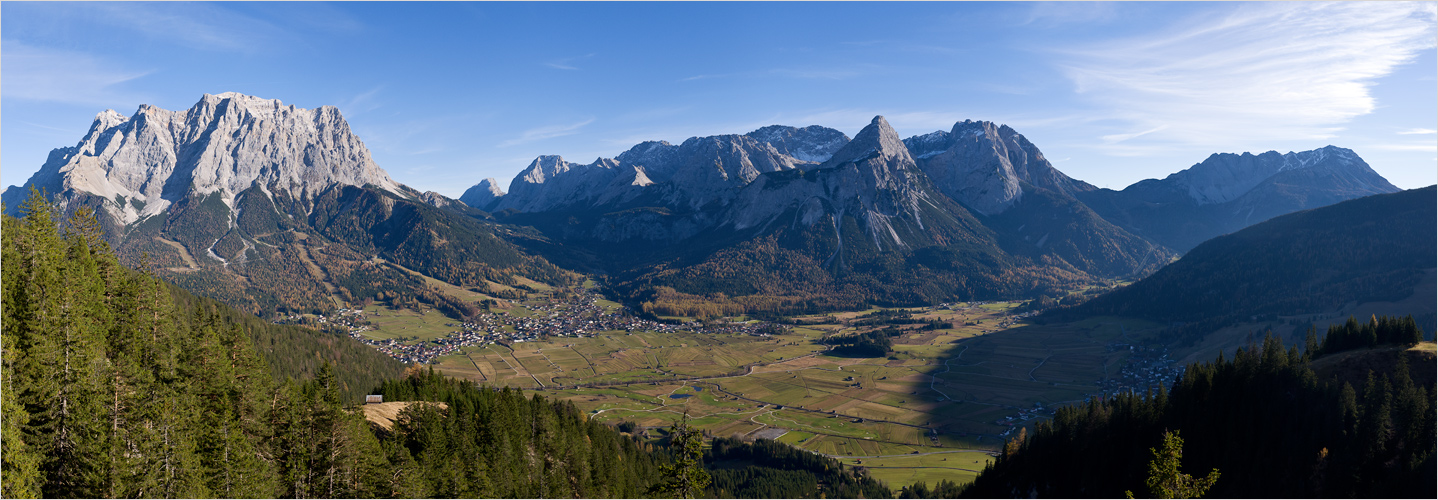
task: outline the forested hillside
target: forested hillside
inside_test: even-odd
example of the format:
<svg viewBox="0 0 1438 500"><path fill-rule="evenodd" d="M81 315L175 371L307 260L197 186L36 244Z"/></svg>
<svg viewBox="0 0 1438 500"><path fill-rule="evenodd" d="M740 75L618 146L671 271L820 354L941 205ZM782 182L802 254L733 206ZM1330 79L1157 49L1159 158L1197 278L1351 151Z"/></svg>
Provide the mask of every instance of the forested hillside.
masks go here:
<svg viewBox="0 0 1438 500"><path fill-rule="evenodd" d="M1051 421L1039 423L1032 438L1019 437L1008 444L1003 455L962 492L966 497L1122 497L1128 490L1139 496L1163 494L1145 486L1154 475L1148 465L1169 431L1182 438L1181 471L1196 478L1220 471L1207 496L1252 498L1297 497L1433 498L1435 494L1435 392L1429 375L1426 385L1415 384L1413 374L1427 374L1436 370L1430 343L1415 356L1399 356L1389 372L1369 372L1357 386L1343 378L1320 378L1312 367L1345 348L1372 346L1397 340L1411 346L1417 330L1410 320L1400 321L1385 319L1352 328L1333 326L1322 345L1310 334L1307 350L1285 349L1276 337L1267 337L1262 345L1240 350L1233 359L1190 365L1170 393L1158 392L1146 397L1132 394L1060 409Z"/></svg>
<svg viewBox="0 0 1438 500"><path fill-rule="evenodd" d="M268 325L215 302L172 291L155 277L122 267L103 238L94 216L84 209L60 225L51 206L35 196L22 207L25 219L6 218L3 224L3 392L3 487L3 497L211 497L636 496L654 478L654 451L608 428L588 421L571 406L417 374L407 382L385 383L385 392L449 401L449 412L414 411L391 433L369 425L345 394L363 392L354 386L394 376L397 366L367 359L377 354L350 340L288 327ZM328 361L371 365L371 369L342 375Z"/></svg>
<svg viewBox="0 0 1438 500"><path fill-rule="evenodd" d="M405 371L403 363L369 346L355 341L342 329L327 328L319 330L293 325L277 325L214 300L192 294L176 286L165 284L173 298L180 328L194 330L200 319L240 330L263 360L276 381L314 379L326 362L333 366L333 374L345 403L361 402L363 396L383 381L401 377Z"/></svg>
<svg viewBox="0 0 1438 500"><path fill-rule="evenodd" d="M430 370L385 383L378 391L389 401L434 401L447 403L446 411L427 405L410 406L390 433L381 433L381 441L391 449L387 454L399 456L404 466L392 470L397 474L402 472L415 481L403 496L467 498L637 498L645 495L648 486L659 478L658 464L667 459L667 450L622 435L609 426L588 419L569 402L548 400L539 394L527 399L520 390L479 388L465 380L446 378Z"/></svg>
<svg viewBox="0 0 1438 500"><path fill-rule="evenodd" d="M1166 322L1202 322L1180 331L1183 341L1233 322L1263 315L1284 315L1332 311L1350 302L1395 301L1410 296L1425 270L1438 267L1438 213L1435 207L1435 186L1356 199L1329 206L1283 216L1201 244L1179 260L1136 283L1073 308L1054 311L1049 317L1055 319L1105 315L1134 316Z"/></svg>

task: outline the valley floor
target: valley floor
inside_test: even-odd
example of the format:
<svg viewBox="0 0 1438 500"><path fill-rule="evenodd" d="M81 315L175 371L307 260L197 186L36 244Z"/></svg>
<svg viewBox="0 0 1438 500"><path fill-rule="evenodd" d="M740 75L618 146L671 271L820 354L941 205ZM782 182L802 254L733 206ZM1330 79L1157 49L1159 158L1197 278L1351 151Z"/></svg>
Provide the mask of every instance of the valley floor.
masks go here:
<svg viewBox="0 0 1438 500"><path fill-rule="evenodd" d="M1029 325L1015 310L1019 303L960 303L902 310L903 320L889 321L876 310L794 317L798 325L774 325L742 318L678 325L641 321L593 293L544 290L465 324L433 312L417 313L372 306L343 319L359 337L403 357L423 349L430 364L445 373L492 386L516 387L571 401L595 419L609 423L634 422L638 433L655 437L686 412L708 435L774 439L864 468L894 488L922 481L932 484L942 479L963 483L972 480L1012 432L1050 415L1057 406L1127 390L1141 391L1170 382L1177 373L1165 350L1144 342L1159 325L1132 319L1100 318L1062 325ZM823 338L879 328L901 328L890 356L871 358L839 356L822 343ZM935 321L951 328L924 328Z"/></svg>

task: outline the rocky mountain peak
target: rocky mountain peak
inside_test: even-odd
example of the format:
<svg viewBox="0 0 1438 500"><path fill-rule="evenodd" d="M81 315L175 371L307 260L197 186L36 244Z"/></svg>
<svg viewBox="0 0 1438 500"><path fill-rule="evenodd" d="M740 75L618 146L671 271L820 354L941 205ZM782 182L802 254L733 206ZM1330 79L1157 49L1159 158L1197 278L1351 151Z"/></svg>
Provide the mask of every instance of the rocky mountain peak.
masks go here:
<svg viewBox="0 0 1438 500"><path fill-rule="evenodd" d="M1015 169L1008 143L1001 134L1001 129L991 122L966 120L955 124L949 132L940 131L910 138L904 142L914 149L919 167L934 181L936 187L947 196L979 213L992 215L1005 211L1023 196L1019 184L1021 177Z"/></svg>
<svg viewBox="0 0 1438 500"><path fill-rule="evenodd" d="M112 109L108 109L97 114L92 126L92 130L97 128L102 130L112 128L128 120L128 118ZM143 104L141 108L143 110L145 106Z"/></svg>
<svg viewBox="0 0 1438 500"><path fill-rule="evenodd" d="M514 209L523 212L533 212L573 206L595 198L600 194L595 191L609 185L618 172L619 163L613 159L599 158L590 164L579 164L567 162L559 155L542 155L533 160L527 168L519 173L511 183L509 193L499 198L497 203L493 204L492 210Z"/></svg>
<svg viewBox="0 0 1438 500"><path fill-rule="evenodd" d="M308 110L284 105L279 101L232 93L205 95L189 110L172 111L144 104L128 119L111 110L100 113L88 133L75 148L63 148L61 155L53 155L27 184L36 185L67 198L83 193L106 200L105 210L124 225L163 211L171 204L193 192L202 196L218 192L226 205L232 205L235 195L257 184L268 192L283 191L294 199L309 198L335 185L372 185L399 194L399 185L374 163L367 148L351 131L336 107Z"/></svg>
<svg viewBox="0 0 1438 500"><path fill-rule="evenodd" d="M898 162L912 164L914 161L903 141L885 119L882 115L876 117L849 142L837 151L824 166L832 166L849 162L858 163L877 159L882 163Z"/></svg>
<svg viewBox="0 0 1438 500"><path fill-rule="evenodd" d="M1003 212L1023 197L1020 181L1069 195L1094 189L1091 185L1071 178L1054 168L1034 145L1010 126L986 121L965 120L956 123L949 132L938 131L904 140L916 157L920 167L946 195L980 213L991 215Z"/></svg>
<svg viewBox="0 0 1438 500"><path fill-rule="evenodd" d="M1376 173L1352 150L1330 145L1314 150L1281 154L1273 150L1257 155L1246 152L1241 154L1216 153L1188 169L1169 175L1163 182L1187 193L1192 200L1200 205L1225 203L1236 199L1278 174L1315 169L1328 169L1347 176L1362 187L1376 193L1395 192L1397 189Z"/></svg>
<svg viewBox="0 0 1438 500"><path fill-rule="evenodd" d="M459 200L469 206L483 210L490 210L497 201L506 194L498 185L498 182L493 178L486 178L476 185L465 191Z"/></svg>

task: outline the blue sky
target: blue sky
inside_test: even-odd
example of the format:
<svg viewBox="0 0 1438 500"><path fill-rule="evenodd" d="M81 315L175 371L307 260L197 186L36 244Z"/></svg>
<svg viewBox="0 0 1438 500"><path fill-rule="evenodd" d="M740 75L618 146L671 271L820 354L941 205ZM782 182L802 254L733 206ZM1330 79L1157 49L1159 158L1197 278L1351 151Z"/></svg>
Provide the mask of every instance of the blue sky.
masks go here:
<svg viewBox="0 0 1438 500"><path fill-rule="evenodd" d="M0 5L0 174L4 185L24 183L52 148L75 145L98 112L108 108L131 115L142 102L173 110L191 108L203 93L242 92L304 107L337 106L394 180L454 197L483 178L496 177L504 186L538 154L557 154L582 163L616 155L643 140L681 141L692 136L747 132L769 124L830 126L852 136L875 115L884 114L903 137L949 128L964 118L1008 123L1035 143L1060 170L1101 187L1120 188L1142 179L1167 176L1218 152L1303 151L1331 144L1353 149L1394 184L1409 189L1438 181L1438 58L1435 53L1435 3L822 3L110 3L6 2Z"/></svg>

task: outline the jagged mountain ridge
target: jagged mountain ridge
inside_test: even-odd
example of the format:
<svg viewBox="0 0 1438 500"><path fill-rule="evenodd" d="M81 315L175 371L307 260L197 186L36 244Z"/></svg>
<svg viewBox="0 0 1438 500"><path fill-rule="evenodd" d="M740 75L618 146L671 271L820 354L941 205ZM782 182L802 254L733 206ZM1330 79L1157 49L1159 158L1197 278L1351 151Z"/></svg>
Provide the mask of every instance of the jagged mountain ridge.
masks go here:
<svg viewBox="0 0 1438 500"><path fill-rule="evenodd" d="M650 141L639 144L612 159L600 158L589 164L570 163L558 156L539 156L513 179L508 194L498 195L492 211L512 209L522 212L539 212L604 206L612 208L638 204L656 204L692 210L714 203L727 205L736 190L746 185L762 173L812 167L830 156L849 139L837 130L814 126L801 128L773 126L754 131L749 134L693 137L676 146L664 141ZM481 188L492 193L498 190Z"/></svg>
<svg viewBox="0 0 1438 500"><path fill-rule="evenodd" d="M1007 253L1029 257L1097 276L1116 277L1146 274L1172 259L1172 252L1115 226L1094 213L1072 195L1096 189L1089 184L1072 178L1053 167L1035 145L1009 126L985 121L966 120L955 124L951 131L939 131L906 139L905 143L916 156L919 166L943 193L981 216L981 220L996 233L1000 244Z"/></svg>
<svg viewBox="0 0 1438 500"><path fill-rule="evenodd" d="M976 213L1010 253L1041 259L1046 256L1072 271L1104 276L1125 276L1150 270L1170 259L1173 255L1102 220L1070 195L1093 187L1054 169L1033 144L1009 127L974 121L957 122L952 130L901 140L881 118L866 128L874 137L845 141L838 150L832 147L845 137L829 128L769 126L747 134L690 138L682 147L654 141L642 143L611 160L602 159L590 165L572 165L554 157L540 157L514 179L514 190L498 205L524 213L511 222L543 226L547 234L568 241L648 241L662 245L704 246L692 238L715 231L743 231L771 224L779 214L794 208L798 221L807 228L827 214L859 217L873 249L899 249L925 246L935 239L924 234L920 203L934 210L938 201L957 201L963 207L945 206L945 217L971 221ZM790 158L776 162L728 161L714 152L724 150L778 152L780 140L785 151L797 149L794 144L820 145L829 158L821 165ZM995 217L1022 200L1022 185L1053 192L1068 202L1044 199L1006 217ZM865 155L882 151L892 168L812 175L841 167L845 159L866 165ZM648 176L643 185L613 182L625 168ZM724 175L725 165L774 165L767 169L745 169L743 175ZM892 222L900 213L909 214L903 225L896 227ZM1042 211L1056 203L1063 205L1062 214ZM665 252L648 247L642 252L662 257ZM905 183L892 182L898 172L909 178ZM901 232L917 238L913 244L901 236ZM771 142L755 146L755 138Z"/></svg>
<svg viewBox="0 0 1438 500"><path fill-rule="evenodd" d="M560 243L537 251L588 252L580 261L617 275L620 288L643 300L645 290L668 289L690 294L721 293L734 297L779 296L802 302L842 297L826 304L848 307L871 300L894 304L937 301L955 297L1016 295L1091 279L1097 269L1078 259L1080 266L1042 262L1054 259L1041 244L1036 251L1012 254L1001 249L998 233L938 189L885 119L878 117L821 164L801 163L752 176L709 177L706 202L666 197L682 191L658 183L644 187L653 195L628 198L621 203L555 204L553 210L501 214L505 222L533 226ZM718 171L717 165L673 160L682 149L662 143L644 143L616 158L615 165L649 169L640 163L654 157L681 166L678 171L659 170L670 179L700 178L686 171ZM511 185L551 185L559 194L584 183L561 178L586 179L595 166L545 169L544 157ZM748 143L747 136L714 136L685 144L729 141L738 146ZM516 187L508 196L510 206L523 206L525 193ZM603 188L592 188L588 200L602 199ZM584 174L572 173L575 168L589 168ZM1043 260L1028 257L1032 253L1044 254ZM566 259L546 252L551 259ZM583 206L581 211L562 207Z"/></svg>
<svg viewBox="0 0 1438 500"><path fill-rule="evenodd" d="M955 124L950 132L939 131L906 139L905 143L917 159L920 166L946 195L985 216L1000 213L1022 198L1021 181L1068 195L1096 189L1087 183L1071 178L1054 168L1034 145L1011 127L990 122L966 120Z"/></svg>
<svg viewBox="0 0 1438 500"><path fill-rule="evenodd" d="M1272 151L1260 154L1214 154L1198 164L1160 180L1150 179L1138 182L1120 191L1100 189L1077 193L1077 197L1107 220L1131 232L1183 253L1212 237L1233 232L1276 216L1365 196L1399 191L1351 150L1330 145L1316 150L1283 154Z"/></svg>
<svg viewBox="0 0 1438 500"><path fill-rule="evenodd" d="M202 195L220 193L222 202L233 209L234 195L257 184L270 195L281 190L294 199L310 198L335 185L371 185L398 194L398 185L374 163L363 143L352 133L337 108L326 106L311 110L286 106L279 101L232 93L206 94L191 109L173 112L145 104L129 119L110 109L98 114L88 133L76 146L53 150L44 166L26 183L56 193L88 193L106 201L101 208L124 225L161 213L191 193ZM4 200L7 207L16 207L26 194L22 189L7 189Z"/></svg>
<svg viewBox="0 0 1438 500"><path fill-rule="evenodd" d="M649 310L679 314L697 314L683 306L687 296L731 297L720 302L750 312L783 312L859 306L866 303L895 304L934 303L945 299L1018 295L1052 289L1086 279L1085 275L1057 270L1041 273L1030 263L1018 262L999 248L993 233L964 208L936 191L885 118L877 117L827 161L811 168L764 173L737 192L732 202L712 217L712 225L660 254L658 265L643 262L618 272L618 289Z"/></svg>
<svg viewBox="0 0 1438 500"><path fill-rule="evenodd" d="M421 193L391 180L335 108L301 109L273 100L229 93L205 96L188 111L169 111L145 104L129 119L111 111L102 112L78 146L58 149L24 187L11 187L5 194L6 209L14 214L31 188L43 189L66 212L87 206L95 210L109 239L127 265L142 265L145 254L161 278L261 316L284 311L321 311L376 299L411 307L423 302L445 310L466 308L462 302L434 291L410 270L461 286L485 289L488 282L503 282L520 273L541 281L566 280L568 274L493 235L482 220L488 215L434 193Z"/></svg>

